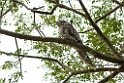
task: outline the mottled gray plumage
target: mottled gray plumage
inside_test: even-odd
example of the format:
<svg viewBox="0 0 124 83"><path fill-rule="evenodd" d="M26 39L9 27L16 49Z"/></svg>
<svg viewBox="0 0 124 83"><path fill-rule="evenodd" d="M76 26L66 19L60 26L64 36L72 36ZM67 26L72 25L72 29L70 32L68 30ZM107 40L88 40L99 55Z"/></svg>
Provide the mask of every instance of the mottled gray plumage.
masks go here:
<svg viewBox="0 0 124 83"><path fill-rule="evenodd" d="M61 20L57 21L56 23L59 28L59 32L60 36L64 39L67 39L75 41L79 43L83 44L80 37L78 31L77 33L76 29L72 26L73 25L65 21L59 21ZM75 47L72 47L76 49L82 60L88 64L89 64L94 68L92 69L96 69L96 66L93 64L92 63L86 52L86 51L83 50Z"/></svg>

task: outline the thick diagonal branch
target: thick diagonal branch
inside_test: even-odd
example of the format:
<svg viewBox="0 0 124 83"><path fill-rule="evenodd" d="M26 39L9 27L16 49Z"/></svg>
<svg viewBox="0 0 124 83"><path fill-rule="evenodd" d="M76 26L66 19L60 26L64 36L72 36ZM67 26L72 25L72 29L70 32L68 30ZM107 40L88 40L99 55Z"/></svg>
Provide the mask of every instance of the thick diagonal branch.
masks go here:
<svg viewBox="0 0 124 83"><path fill-rule="evenodd" d="M82 1L83 0L78 0L82 8L87 16L88 19L91 24L94 28L98 34L105 42L109 48L112 52L113 54L114 55L119 58L123 58L114 48L108 39L102 32L100 29L92 19L90 15L84 5Z"/></svg>
<svg viewBox="0 0 124 83"><path fill-rule="evenodd" d="M124 4L124 2L123 0L120 4L120 2L116 0L113 1L118 4L120 6L124 7L123 2Z"/></svg>
<svg viewBox="0 0 124 83"><path fill-rule="evenodd" d="M39 36L24 35L22 34L16 33L9 31L1 29L0 28L0 33L3 34L14 37L21 39L31 40L35 41L48 42L54 42L62 44L64 44L76 47L86 51L98 58L111 62L120 64L124 63L124 60L116 58L110 57L108 56L110 55L106 56L105 54L100 53L89 47L78 43L77 42L73 42L59 38L43 37L45 38L43 38Z"/></svg>

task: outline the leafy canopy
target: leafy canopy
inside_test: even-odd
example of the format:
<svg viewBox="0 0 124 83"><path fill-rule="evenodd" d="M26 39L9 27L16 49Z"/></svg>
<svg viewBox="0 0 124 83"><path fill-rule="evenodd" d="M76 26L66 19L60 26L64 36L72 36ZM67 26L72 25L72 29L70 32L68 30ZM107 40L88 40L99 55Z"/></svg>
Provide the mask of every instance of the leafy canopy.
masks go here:
<svg viewBox="0 0 124 83"><path fill-rule="evenodd" d="M77 83L84 82L97 83L95 82L104 83L106 82L111 83L119 83L123 81L124 76L123 72L124 70L123 66L124 60L123 56L124 54L124 36L123 19L124 17L123 12L123 8L124 4L123 0L85 0L87 1L81 0L38 0L41 2L35 1L36 6L32 7L28 6L35 2L32 0L2 0L0 3L0 29L1 27L0 33L10 36L15 38L16 51L10 52L0 50L1 54L1 58L3 56L10 58L3 63L0 67L3 71L8 70L12 73L6 78L0 77L0 83L12 83L17 82L21 79L22 81L26 72L26 71L23 67L23 60L27 58L33 58L41 61L42 67L38 66L47 70L46 74L45 74L43 79L48 80L47 76L50 76L52 83L62 82L63 83L70 83L74 82ZM61 39L58 33L58 29L55 22L58 20L65 20L71 23L76 29L79 33L83 41L84 45L80 45L77 43ZM77 52L71 47L71 45L79 48L83 50L87 51L88 54L93 63L98 67L94 70L88 65L81 61L79 56ZM5 35L1 35L1 42L3 37ZM2 27L8 26L6 29ZM13 57L15 59L9 59ZM23 44L19 42L20 40ZM30 64L35 64L34 62ZM13 30L13 26L15 27ZM28 64L26 64L28 68ZM9 31L12 30L12 32Z"/></svg>

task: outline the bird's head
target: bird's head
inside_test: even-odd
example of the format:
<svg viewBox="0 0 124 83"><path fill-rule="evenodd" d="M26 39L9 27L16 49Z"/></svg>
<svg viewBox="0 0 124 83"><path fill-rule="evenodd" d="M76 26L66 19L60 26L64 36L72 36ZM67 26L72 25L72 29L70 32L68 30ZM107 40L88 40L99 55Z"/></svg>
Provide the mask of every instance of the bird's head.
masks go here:
<svg viewBox="0 0 124 83"><path fill-rule="evenodd" d="M69 23L63 20L59 20L57 21L56 22L56 23L58 27L62 27L65 23Z"/></svg>

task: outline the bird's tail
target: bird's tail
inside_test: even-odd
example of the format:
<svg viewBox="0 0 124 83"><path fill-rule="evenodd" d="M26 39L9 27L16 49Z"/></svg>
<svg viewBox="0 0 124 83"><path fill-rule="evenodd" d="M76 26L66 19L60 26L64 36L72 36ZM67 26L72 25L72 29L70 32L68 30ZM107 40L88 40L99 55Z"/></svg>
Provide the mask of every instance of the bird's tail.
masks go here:
<svg viewBox="0 0 124 83"><path fill-rule="evenodd" d="M81 49L78 48L76 49L79 55L84 62L92 66L93 69L96 70L96 66L92 63L86 52L86 51L81 50Z"/></svg>

